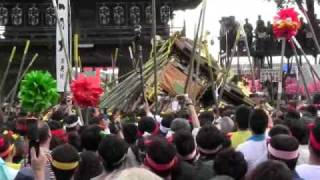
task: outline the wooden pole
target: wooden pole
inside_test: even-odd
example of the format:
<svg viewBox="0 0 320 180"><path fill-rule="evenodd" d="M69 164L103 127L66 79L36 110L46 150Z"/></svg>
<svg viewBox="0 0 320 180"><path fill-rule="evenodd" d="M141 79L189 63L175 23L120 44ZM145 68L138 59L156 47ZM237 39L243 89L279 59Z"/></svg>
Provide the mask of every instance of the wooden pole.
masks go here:
<svg viewBox="0 0 320 180"><path fill-rule="evenodd" d="M292 41L289 41L289 42L294 53L297 67L298 70L300 75L301 75L301 79L307 96L308 103L311 103L311 99L310 94L308 90L305 78L302 72L301 67L299 64L298 56L295 45L294 44Z"/></svg>
<svg viewBox="0 0 320 180"><path fill-rule="evenodd" d="M19 84L19 80L21 76L22 70L23 72L23 68L25 61L26 57L28 53L30 45L30 40L27 40L25 46L24 51L21 62L20 61L20 65L16 81L13 87L13 92L10 100L9 107L13 107L11 106L13 105L16 94L17 89Z"/></svg>
<svg viewBox="0 0 320 180"><path fill-rule="evenodd" d="M11 66L11 64L14 58L16 51L16 47L15 45L12 49L11 54L9 58L7 66L3 75L2 78L0 86L0 108L2 105L2 94L3 88L5 81L7 78L9 70Z"/></svg>
<svg viewBox="0 0 320 180"><path fill-rule="evenodd" d="M279 69L280 77L280 81L278 83L278 87L277 104L277 109L280 109L282 93L283 89L283 70L282 70L284 62L284 58L286 46L286 41L283 37L281 40L282 47L281 45L281 55L280 70Z"/></svg>
<svg viewBox="0 0 320 180"><path fill-rule="evenodd" d="M152 29L153 47L153 54L154 72L154 84L155 108L155 115L158 114L158 86L157 69L157 56L156 58L157 52L157 42L156 37L157 29L157 22L156 5L156 0L152 0L152 13L153 17L152 22Z"/></svg>

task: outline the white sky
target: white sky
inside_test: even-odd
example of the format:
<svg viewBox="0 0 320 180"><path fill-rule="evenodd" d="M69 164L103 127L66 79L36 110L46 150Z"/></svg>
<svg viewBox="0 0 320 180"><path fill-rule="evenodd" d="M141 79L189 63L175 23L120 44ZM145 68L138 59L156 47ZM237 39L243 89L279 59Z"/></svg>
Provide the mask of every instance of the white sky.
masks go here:
<svg viewBox="0 0 320 180"><path fill-rule="evenodd" d="M265 22L270 21L272 22L273 18L276 14L277 10L276 4L272 2L268 2L267 0L207 0L207 8L205 22L205 30L210 31L212 35L211 39L212 38L215 42L214 46L210 48L214 56L217 57L217 53L219 48L219 42L217 38L219 34L219 20L224 16L235 16L237 21L243 24L245 18L248 18L250 23L254 26L256 22L258 14L260 14ZM200 3L200 6L194 10L180 11L175 11L175 17L172 23L173 27L182 27L185 19L187 26L187 37L193 39L195 27L199 18L200 10L202 6ZM320 7L316 5L317 14L320 15Z"/></svg>

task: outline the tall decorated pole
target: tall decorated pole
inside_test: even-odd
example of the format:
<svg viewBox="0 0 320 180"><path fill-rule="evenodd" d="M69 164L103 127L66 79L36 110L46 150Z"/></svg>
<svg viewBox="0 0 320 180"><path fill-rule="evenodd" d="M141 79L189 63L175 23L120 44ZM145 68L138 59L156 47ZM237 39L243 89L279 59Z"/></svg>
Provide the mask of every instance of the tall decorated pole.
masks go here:
<svg viewBox="0 0 320 180"><path fill-rule="evenodd" d="M157 29L156 31L157 23L156 6L156 0L152 0L152 29L153 47L153 54L154 72L154 85L155 103L155 116L158 112L158 86L157 69L157 56L156 58L157 52L157 44L156 37Z"/></svg>
<svg viewBox="0 0 320 180"><path fill-rule="evenodd" d="M276 17L274 18L273 31L276 37L282 39L282 50L281 55L282 55L281 59L281 64L283 64L283 60L285 48L285 42L288 41L291 46L294 53L298 72L300 74L301 78L307 97L308 101L310 101L310 95L307 86L306 81L301 69L301 66L298 61L298 55L295 47L293 43L293 38L296 36L301 25L301 23L298 17L298 13L292 8L284 8L286 9L282 9L278 12ZM278 100L277 105L279 109L280 106L281 99L282 93L282 78L280 79L278 90ZM283 73L282 69L282 65L280 68L280 73L282 74Z"/></svg>

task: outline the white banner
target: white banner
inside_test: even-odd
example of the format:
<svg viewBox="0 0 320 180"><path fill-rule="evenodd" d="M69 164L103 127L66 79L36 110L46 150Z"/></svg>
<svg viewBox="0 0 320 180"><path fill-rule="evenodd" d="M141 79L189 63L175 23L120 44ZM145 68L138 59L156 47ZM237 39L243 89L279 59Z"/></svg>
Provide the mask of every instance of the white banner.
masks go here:
<svg viewBox="0 0 320 180"><path fill-rule="evenodd" d="M55 4L53 5L57 7L58 18L57 16L56 38L56 72L57 86L58 92L64 92L65 90L65 85L67 85L67 92L69 89L67 75L68 70L67 57L70 57L69 52L70 54L69 47L69 26L70 22L69 13L69 5L68 0L57 0L57 3L53 3ZM65 45L65 51L63 45ZM60 28L59 26L58 22L59 24L60 22ZM64 39L64 43L62 42ZM61 27L61 32L60 30ZM62 30L62 35L61 33Z"/></svg>

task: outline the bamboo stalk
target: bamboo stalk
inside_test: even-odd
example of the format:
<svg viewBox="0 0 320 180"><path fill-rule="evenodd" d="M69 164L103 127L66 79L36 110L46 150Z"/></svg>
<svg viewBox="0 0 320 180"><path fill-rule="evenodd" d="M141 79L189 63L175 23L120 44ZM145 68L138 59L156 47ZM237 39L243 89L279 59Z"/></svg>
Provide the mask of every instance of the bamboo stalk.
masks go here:
<svg viewBox="0 0 320 180"><path fill-rule="evenodd" d="M20 65L16 81L13 87L13 92L10 100L9 107L13 107L11 106L13 105L16 94L17 89L19 82L20 77L23 70L23 68L27 54L28 54L30 44L30 40L27 40L25 46L24 51L21 62L20 61Z"/></svg>
<svg viewBox="0 0 320 180"><path fill-rule="evenodd" d="M199 34L202 21L203 23L202 19L204 18L204 11L206 3L205 4L206 0L203 0L203 4L198 23L196 32L194 41L193 46L191 57L191 63L189 65L188 75L184 89L184 93L187 94L188 92L189 85L192 79L194 68L195 59L196 51L198 44Z"/></svg>
<svg viewBox="0 0 320 180"><path fill-rule="evenodd" d="M8 62L7 66L3 75L2 78L0 86L0 106L2 106L2 94L3 88L5 81L7 78L9 70L11 66L11 64L14 58L16 51L16 47L15 45L12 49Z"/></svg>
<svg viewBox="0 0 320 180"><path fill-rule="evenodd" d="M79 59L78 60L79 54L79 36L76 32L76 34L74 34L74 48L73 46L74 50L74 63L76 68L75 77L78 77Z"/></svg>
<svg viewBox="0 0 320 180"><path fill-rule="evenodd" d="M280 81L278 83L278 89L277 104L277 109L280 109L281 101L282 94L283 82L282 83L283 79L283 73L282 69L284 61L284 58L286 46L286 41L283 37L281 40L282 44L281 49L281 56L280 71L279 69L280 73Z"/></svg>
<svg viewBox="0 0 320 180"><path fill-rule="evenodd" d="M298 49L302 54L305 59L311 70L311 74L312 72L317 78L319 82L320 80L320 76L313 66L312 65L307 57L307 56L299 42L297 41L295 37L292 38L294 44L295 44Z"/></svg>
<svg viewBox="0 0 320 180"><path fill-rule="evenodd" d="M300 76L301 74L301 79L303 83L304 88L307 96L308 103L311 103L311 99L310 94L308 90L305 78L302 72L301 67L299 64L298 56L295 45L294 44L292 41L289 41L289 45L290 44L292 49L294 53L297 66Z"/></svg>
<svg viewBox="0 0 320 180"><path fill-rule="evenodd" d="M152 29L153 47L153 53L154 71L154 83L155 101L155 115L158 114L158 89L157 91L158 84L157 71L158 73L157 65L157 61L156 57L157 53L157 43L156 39L157 27L157 21L156 4L156 0L152 0L152 18L153 16L152 23Z"/></svg>
<svg viewBox="0 0 320 180"><path fill-rule="evenodd" d="M18 84L19 84L29 70L38 57L38 53L36 53L33 57L28 65L22 74L19 79L17 79ZM14 91L14 89L12 89L5 98L4 101L6 101L10 98Z"/></svg>

